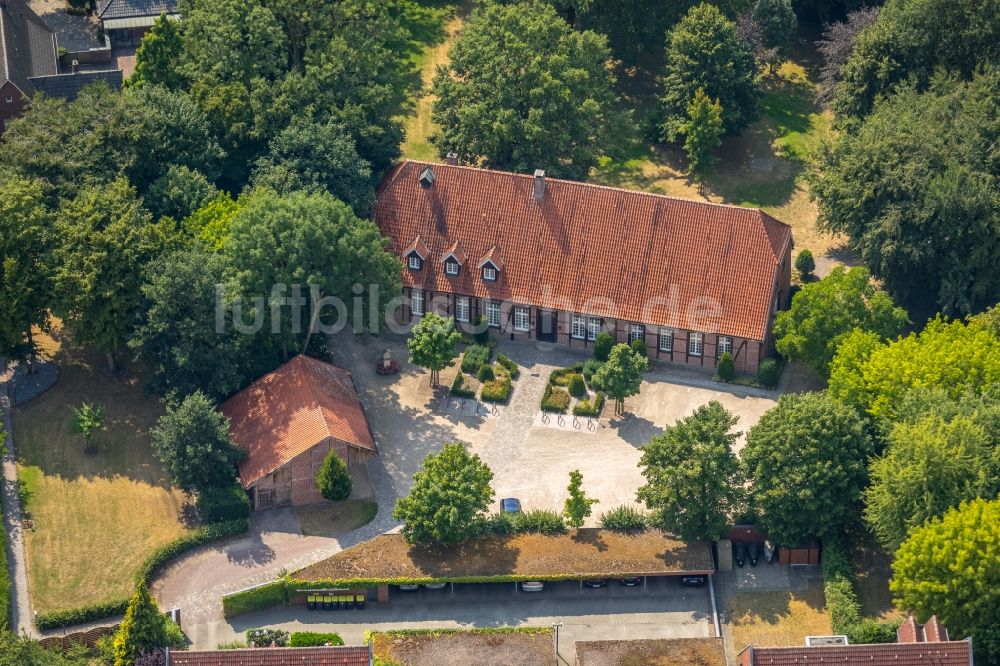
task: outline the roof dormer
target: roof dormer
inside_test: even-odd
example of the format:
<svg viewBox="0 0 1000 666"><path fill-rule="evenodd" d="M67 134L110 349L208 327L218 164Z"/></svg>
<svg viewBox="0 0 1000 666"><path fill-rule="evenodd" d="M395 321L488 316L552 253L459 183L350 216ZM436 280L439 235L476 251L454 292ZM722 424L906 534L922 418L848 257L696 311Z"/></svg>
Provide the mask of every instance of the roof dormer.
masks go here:
<svg viewBox="0 0 1000 666"><path fill-rule="evenodd" d="M501 257L499 246L495 245L483 256L478 265L483 280L487 282L495 282L499 280L500 273L503 269L504 263Z"/></svg>
<svg viewBox="0 0 1000 666"><path fill-rule="evenodd" d="M402 255L406 263L407 268L414 271L418 271L422 270L423 266L429 255L429 251L420 236L418 235L413 242L403 251Z"/></svg>
<svg viewBox="0 0 1000 666"><path fill-rule="evenodd" d="M458 276L461 271L461 267L466 263L468 258L462 247L460 242L456 241L451 247L441 255L440 262L444 264L444 271L446 276L453 277Z"/></svg>

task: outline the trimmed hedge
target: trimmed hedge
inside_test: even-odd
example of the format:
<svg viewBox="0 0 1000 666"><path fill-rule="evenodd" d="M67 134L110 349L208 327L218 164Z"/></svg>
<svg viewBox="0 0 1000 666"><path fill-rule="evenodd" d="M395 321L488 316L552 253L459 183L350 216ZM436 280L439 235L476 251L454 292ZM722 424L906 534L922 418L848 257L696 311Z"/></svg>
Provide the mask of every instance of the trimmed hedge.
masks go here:
<svg viewBox="0 0 1000 666"><path fill-rule="evenodd" d="M293 632L288 642L288 647L319 647L327 645L337 646L344 645L344 641L339 634L333 633L305 632Z"/></svg>
<svg viewBox="0 0 1000 666"><path fill-rule="evenodd" d="M6 530L0 530L0 566L0 631L8 630L8 619L10 615L10 591L11 583L8 573L6 549ZM7 437L2 418L2 413L0 413L0 457L6 454L5 444ZM2 493L0 493L0 512L3 512L3 500Z"/></svg>
<svg viewBox="0 0 1000 666"><path fill-rule="evenodd" d="M279 580L229 595L223 597L223 613L225 618L265 609L278 605L285 605L288 601L287 586L285 580Z"/></svg>
<svg viewBox="0 0 1000 666"><path fill-rule="evenodd" d="M492 367L487 364L483 364L478 368L477 375L477 379L483 383L494 380L496 376Z"/></svg>
<svg viewBox="0 0 1000 666"><path fill-rule="evenodd" d="M773 358L766 358L760 362L758 370L758 381L764 386L768 388L772 388L776 387L780 378L781 368L780 364Z"/></svg>
<svg viewBox="0 0 1000 666"><path fill-rule="evenodd" d="M593 398L580 401L574 406L572 411L574 415L579 416L595 417L599 416L604 404L605 397L603 393L599 392Z"/></svg>
<svg viewBox="0 0 1000 666"><path fill-rule="evenodd" d="M498 365L496 369L495 379L485 382L482 387L480 394L480 399L487 402L500 403L507 402L512 390L512 384L511 379L505 368Z"/></svg>
<svg viewBox="0 0 1000 666"><path fill-rule="evenodd" d="M148 581L169 561L192 549L212 541L244 533L248 528L248 521L244 519L223 522L202 526L152 552L141 565L135 576L135 581L144 580ZM100 620L124 614L129 597L77 608L38 614L35 623L38 630L47 630Z"/></svg>
<svg viewBox="0 0 1000 666"><path fill-rule="evenodd" d="M497 363L507 370L512 379L517 379L519 375L519 368L517 364L503 354L498 354L497 359Z"/></svg>
<svg viewBox="0 0 1000 666"><path fill-rule="evenodd" d="M503 626L499 627L480 627L468 629L462 628L402 629L388 630L367 630L364 634L364 643L370 643L376 635L395 637L418 636L439 636L457 634L485 634L489 635L522 634L536 635L553 633L553 627L514 627Z"/></svg>
<svg viewBox="0 0 1000 666"><path fill-rule="evenodd" d="M736 373L734 361L732 354L729 352L724 352L719 359L716 372L721 380L727 382L731 381L736 377Z"/></svg>
<svg viewBox="0 0 1000 666"><path fill-rule="evenodd" d="M583 363L577 363L571 366L557 369L552 371L549 378L549 384L564 387L568 386L570 381L571 376L582 373L584 365Z"/></svg>
<svg viewBox="0 0 1000 666"><path fill-rule="evenodd" d="M489 362L492 350L487 346L476 344L467 348L463 355L460 367L462 371L468 374L473 374L477 372L479 367Z"/></svg>
<svg viewBox="0 0 1000 666"><path fill-rule="evenodd" d="M587 390L584 378L581 374L571 374L567 380L567 389L571 396L578 398L583 398L587 397Z"/></svg>
<svg viewBox="0 0 1000 666"><path fill-rule="evenodd" d="M544 411L558 413L565 413L570 403L570 395L566 390L560 387L555 387L550 383L546 385L541 402L541 409Z"/></svg>
<svg viewBox="0 0 1000 666"><path fill-rule="evenodd" d="M465 378L462 372L460 370L456 375L451 387L450 392L453 395L464 398L475 398L475 390L471 389L465 387Z"/></svg>
<svg viewBox="0 0 1000 666"><path fill-rule="evenodd" d="M862 616L861 606L853 586L853 569L848 555L842 544L835 540L826 540L823 544L821 568L823 574L826 603L834 634L847 635L851 643L889 643L896 641L896 631L901 621L880 621Z"/></svg>
<svg viewBox="0 0 1000 666"><path fill-rule="evenodd" d="M242 487L235 483L230 486L222 488L213 488L200 493L197 501L200 516L204 524L211 524L236 520L248 520L250 515L250 505L248 497Z"/></svg>

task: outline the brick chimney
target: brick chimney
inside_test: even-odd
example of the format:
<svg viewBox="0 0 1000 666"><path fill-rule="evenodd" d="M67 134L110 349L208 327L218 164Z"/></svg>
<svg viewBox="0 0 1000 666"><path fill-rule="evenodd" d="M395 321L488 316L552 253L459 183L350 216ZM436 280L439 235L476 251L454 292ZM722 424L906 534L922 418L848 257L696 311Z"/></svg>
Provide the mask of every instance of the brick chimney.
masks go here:
<svg viewBox="0 0 1000 666"><path fill-rule="evenodd" d="M544 199L546 186L545 179L545 171L537 168L534 172L533 195L533 199L540 201Z"/></svg>
<svg viewBox="0 0 1000 666"><path fill-rule="evenodd" d="M445 163L453 166L458 165L459 161L457 152L451 151L453 152L448 152L445 159Z"/></svg>

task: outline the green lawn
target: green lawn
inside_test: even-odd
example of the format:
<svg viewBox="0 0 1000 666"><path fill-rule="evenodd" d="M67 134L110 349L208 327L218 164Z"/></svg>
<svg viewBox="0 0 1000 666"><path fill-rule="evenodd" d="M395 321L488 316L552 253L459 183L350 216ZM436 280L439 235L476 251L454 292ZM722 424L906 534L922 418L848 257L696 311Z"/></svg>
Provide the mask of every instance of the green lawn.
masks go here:
<svg viewBox="0 0 1000 666"><path fill-rule="evenodd" d="M131 592L133 575L150 552L187 532L182 516L186 496L170 486L150 448L148 431L163 410L158 401L144 394L141 377L131 370L113 378L102 374L103 358L89 355L69 344L47 343L61 370L59 382L44 395L14 410L19 476L28 514L35 527L25 535L32 609L40 613L121 598ZM95 435L98 453L85 455L82 437L68 432L69 408L86 400L106 407L106 430Z"/></svg>
<svg viewBox="0 0 1000 666"><path fill-rule="evenodd" d="M377 514L378 506L376 502L368 500L348 500L340 502L327 502L295 508L295 513L299 520L301 533L305 536L338 536L354 530L372 521Z"/></svg>

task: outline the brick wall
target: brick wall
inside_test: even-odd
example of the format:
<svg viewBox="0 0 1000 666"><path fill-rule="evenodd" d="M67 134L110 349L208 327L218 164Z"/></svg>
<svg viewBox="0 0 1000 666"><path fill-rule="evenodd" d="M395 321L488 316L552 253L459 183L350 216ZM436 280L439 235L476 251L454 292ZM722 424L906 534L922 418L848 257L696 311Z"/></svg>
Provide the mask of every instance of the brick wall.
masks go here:
<svg viewBox="0 0 1000 666"><path fill-rule="evenodd" d="M28 100L14 84L8 81L0 89L0 135L2 135L7 124L14 119L20 117L23 113L27 106ZM9 97L10 102L6 101Z"/></svg>
<svg viewBox="0 0 1000 666"><path fill-rule="evenodd" d="M254 484L255 496L262 490L269 490L288 492L290 486L291 505L298 506L317 503L325 501L316 486L315 477L328 452L333 450L352 468L370 458L371 454L333 438L327 439L304 452L288 463Z"/></svg>

